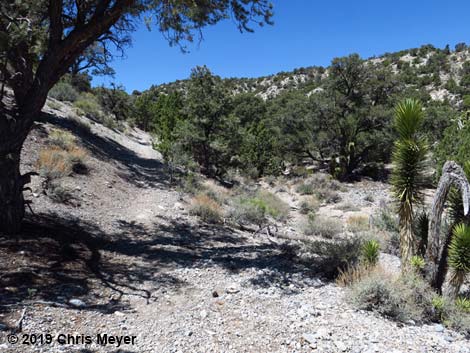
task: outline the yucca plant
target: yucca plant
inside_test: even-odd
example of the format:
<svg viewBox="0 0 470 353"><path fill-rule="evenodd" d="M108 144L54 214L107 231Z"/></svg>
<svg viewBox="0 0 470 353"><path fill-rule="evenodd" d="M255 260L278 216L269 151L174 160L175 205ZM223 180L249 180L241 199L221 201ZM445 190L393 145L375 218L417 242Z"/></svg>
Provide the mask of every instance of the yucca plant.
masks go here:
<svg viewBox="0 0 470 353"><path fill-rule="evenodd" d="M456 298L465 279L465 277L470 271L470 226L463 224L459 224L454 227L452 239L448 249L448 264L450 272L449 281L446 290L446 295L453 298Z"/></svg>
<svg viewBox="0 0 470 353"><path fill-rule="evenodd" d="M419 273L424 269L425 265L425 261L423 257L414 255L416 256L412 256L410 260L411 267L418 273Z"/></svg>
<svg viewBox="0 0 470 353"><path fill-rule="evenodd" d="M378 261L379 257L379 253L380 247L379 243L375 240L369 240L364 243L361 250L362 254L362 260L365 265L372 266L376 265Z"/></svg>
<svg viewBox="0 0 470 353"><path fill-rule="evenodd" d="M394 127L398 134L398 139L395 143L392 157L393 159L393 169L391 179L394 194L398 204L399 223L400 233L400 252L403 268L409 265L411 257L416 254L416 243L413 228L414 210L416 206L422 203L423 196L421 192L424 187L425 181L424 175L426 155L428 151L428 147L424 138L420 136L419 131L424 119L422 107L419 101L412 99L407 99L396 105L395 114Z"/></svg>

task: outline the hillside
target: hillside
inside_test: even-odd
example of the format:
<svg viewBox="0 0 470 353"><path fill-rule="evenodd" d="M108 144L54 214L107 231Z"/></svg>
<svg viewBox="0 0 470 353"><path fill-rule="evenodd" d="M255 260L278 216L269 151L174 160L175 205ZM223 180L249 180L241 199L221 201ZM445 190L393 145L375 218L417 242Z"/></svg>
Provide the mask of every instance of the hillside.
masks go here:
<svg viewBox="0 0 470 353"><path fill-rule="evenodd" d="M398 82L403 82L409 87L426 92L432 100L442 101L447 100L457 106L463 102L463 92L457 88L466 84L468 69L464 64L470 58L470 49L464 43L456 44L454 51L448 48L442 49L429 45L424 45L419 48L414 48L365 59L369 64L382 68L390 69ZM289 72L281 72L269 76L254 78L228 78L224 79L225 84L231 89L234 94L248 92L253 93L265 100L274 98L284 91L298 90L308 95L318 92L329 72L329 67L312 66L295 69ZM174 90L184 90L188 80L180 80L170 83L149 87L157 92L170 92Z"/></svg>
<svg viewBox="0 0 470 353"><path fill-rule="evenodd" d="M76 115L71 105L51 100L26 142L22 158L24 171L37 168L41 153L73 140L74 147L67 150L84 149L86 172L74 172L53 180L70 193L64 198L53 196L51 186L47 187L44 175L34 179L31 196L33 213L28 213L24 232L16 239L1 241L2 305L2 329L15 328L22 314L22 331L28 333L71 333L94 336L98 333L136 336L135 344L99 346L85 344L78 338L75 344L27 347L1 344L2 352L56 351L79 352L381 352L469 352L466 336L438 324L391 321L369 311L357 310L349 300L350 290L335 283L329 275L337 260L326 253L315 253L326 244L338 244L338 252L349 252L340 244L348 244L348 236L366 233L379 234L382 244L380 263L393 276L400 272L394 232L374 222L390 202L389 186L380 182L338 183L321 174L299 178L262 179L230 190L199 175L198 187L172 183L161 157L152 147L150 135L137 129L113 130L85 117ZM270 197L282 209L283 217L272 220L271 229L241 228L227 222L213 224L202 219L195 207L202 194L219 201L217 206L229 214L231 205L249 189ZM308 216L304 210L317 208L316 223L323 233L305 233ZM308 184L325 194L315 206Z"/></svg>

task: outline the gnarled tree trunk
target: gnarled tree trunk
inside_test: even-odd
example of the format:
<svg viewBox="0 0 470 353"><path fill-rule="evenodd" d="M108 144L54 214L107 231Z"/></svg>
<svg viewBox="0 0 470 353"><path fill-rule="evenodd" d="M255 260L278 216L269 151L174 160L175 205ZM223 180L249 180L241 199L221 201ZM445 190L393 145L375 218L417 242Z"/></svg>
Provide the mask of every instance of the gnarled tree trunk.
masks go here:
<svg viewBox="0 0 470 353"><path fill-rule="evenodd" d="M442 215L449 191L452 186L456 186L461 191L463 202L465 215L469 214L470 196L470 185L462 168L456 163L452 161L448 161L444 164L442 175L440 179L436 193L434 197L431 209L429 224L429 231L426 260L426 276L431 285L440 292L444 282L447 269L446 264L443 263L443 257L450 239L441 236L441 227Z"/></svg>
<svg viewBox="0 0 470 353"><path fill-rule="evenodd" d="M1 151L0 156L0 233L13 234L18 232L24 215L23 182L20 172L20 149L16 149L12 151Z"/></svg>
<svg viewBox="0 0 470 353"><path fill-rule="evenodd" d="M42 97L31 95L23 101L21 105L17 104L9 110L5 106L0 112L0 233L11 235L17 233L20 229L24 213L25 204L23 194L23 189L30 181L31 172L24 175L20 175L20 157L23 144L33 124L34 119L40 111L46 98L47 91Z"/></svg>

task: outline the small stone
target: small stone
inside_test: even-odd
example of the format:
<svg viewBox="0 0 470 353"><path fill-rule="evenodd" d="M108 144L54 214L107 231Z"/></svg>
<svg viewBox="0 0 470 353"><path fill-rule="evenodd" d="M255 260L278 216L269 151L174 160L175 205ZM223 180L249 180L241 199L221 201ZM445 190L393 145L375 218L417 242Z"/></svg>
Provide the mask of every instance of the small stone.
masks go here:
<svg viewBox="0 0 470 353"><path fill-rule="evenodd" d="M212 297L216 298L220 296L219 295L218 292L214 290L212 293Z"/></svg>
<svg viewBox="0 0 470 353"><path fill-rule="evenodd" d="M239 292L239 289L236 284L232 284L230 285L225 289L226 293L231 294L235 294Z"/></svg>
<svg viewBox="0 0 470 353"><path fill-rule="evenodd" d="M184 208L183 204L179 202L177 202L175 203L173 208L176 209L183 210Z"/></svg>
<svg viewBox="0 0 470 353"><path fill-rule="evenodd" d="M193 335L193 332L190 330L186 332L186 336L190 337L191 336Z"/></svg>
<svg viewBox="0 0 470 353"><path fill-rule="evenodd" d="M205 319L208 315L207 311L206 310L202 310L200 313L200 317L203 319Z"/></svg>
<svg viewBox="0 0 470 353"><path fill-rule="evenodd" d="M117 316L122 316L120 317L125 316L125 314L119 311L115 311L114 314Z"/></svg>
<svg viewBox="0 0 470 353"><path fill-rule="evenodd" d="M32 193L32 196L36 198L39 198L40 196L40 194L36 193Z"/></svg>
<svg viewBox="0 0 470 353"><path fill-rule="evenodd" d="M344 342L340 341L334 341L335 346L341 351L343 351L343 352L347 350L347 346Z"/></svg>
<svg viewBox="0 0 470 353"><path fill-rule="evenodd" d="M303 339L308 343L312 344L316 343L316 338L314 334L306 333L305 332L302 336Z"/></svg>
<svg viewBox="0 0 470 353"><path fill-rule="evenodd" d="M435 332L443 332L445 328L444 327L444 326L440 324L436 324L435 326L434 324L434 328Z"/></svg>
<svg viewBox="0 0 470 353"><path fill-rule="evenodd" d="M86 306L85 302L79 299L70 299L68 303L72 306L79 308L82 308Z"/></svg>
<svg viewBox="0 0 470 353"><path fill-rule="evenodd" d="M453 337L449 336L445 335L447 336L444 336L444 340L446 340L448 342L453 342L455 339Z"/></svg>

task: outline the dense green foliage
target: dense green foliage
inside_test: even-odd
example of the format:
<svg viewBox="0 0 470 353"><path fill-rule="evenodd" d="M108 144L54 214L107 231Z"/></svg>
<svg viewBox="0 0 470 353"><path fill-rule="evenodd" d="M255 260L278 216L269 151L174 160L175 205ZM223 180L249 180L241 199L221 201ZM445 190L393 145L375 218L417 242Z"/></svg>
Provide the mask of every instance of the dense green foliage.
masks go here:
<svg viewBox="0 0 470 353"><path fill-rule="evenodd" d="M79 100L74 104L89 116L99 116L107 122L126 120L156 135L155 148L159 150L172 169L178 166L195 168L209 176L223 179L228 171L238 171L243 175L255 178L265 175L275 175L284 170L296 170L295 166L310 165L314 168L327 170L337 179L348 179L360 175L379 177L385 176L383 166L390 161L395 133L393 127L394 105L405 96L422 101L424 113L420 130L431 144L430 149L439 168L449 158L461 163L469 159L470 133L467 115L461 112L469 107L466 80L470 77L470 67L464 63L458 70L450 66L462 55L467 55L467 46L458 45L458 51L443 50L427 45L420 48L385 55L378 59L364 60L355 54L333 60L329 68L316 67L302 68L256 79L223 79L215 75L206 67L196 67L188 79L153 87L143 92L134 91L130 96L119 86L90 88L89 76L85 74L69 74L51 93L63 100ZM447 95L440 99L431 99L430 92L434 89L444 89ZM94 95L93 104L86 104L86 97L81 92ZM448 74L448 79L441 80L442 74ZM95 102L99 102L100 114Z"/></svg>

